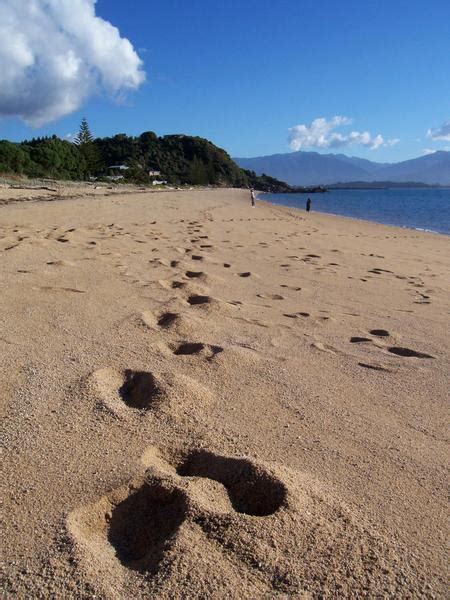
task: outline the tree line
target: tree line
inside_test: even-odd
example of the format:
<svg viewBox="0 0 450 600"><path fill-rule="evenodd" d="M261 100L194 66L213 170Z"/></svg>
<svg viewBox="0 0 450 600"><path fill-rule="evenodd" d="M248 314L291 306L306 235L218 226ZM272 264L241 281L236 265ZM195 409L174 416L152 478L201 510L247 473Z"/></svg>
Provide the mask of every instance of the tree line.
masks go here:
<svg viewBox="0 0 450 600"><path fill-rule="evenodd" d="M73 142L61 139L56 136L35 138L18 143L0 140L0 173L13 173L35 178L48 177L56 179L85 180L106 177L111 173L110 166L125 165L128 169L121 171L125 181L143 184L151 183L150 170L160 171L160 178L172 184L209 185L240 187L253 187L265 191L290 191L289 185L265 175L257 176L254 172L241 169L231 158L227 152L204 138L184 135L168 135L160 137L150 130L138 136L130 136L121 133L110 137L94 138L85 119L83 119L78 133Z"/></svg>

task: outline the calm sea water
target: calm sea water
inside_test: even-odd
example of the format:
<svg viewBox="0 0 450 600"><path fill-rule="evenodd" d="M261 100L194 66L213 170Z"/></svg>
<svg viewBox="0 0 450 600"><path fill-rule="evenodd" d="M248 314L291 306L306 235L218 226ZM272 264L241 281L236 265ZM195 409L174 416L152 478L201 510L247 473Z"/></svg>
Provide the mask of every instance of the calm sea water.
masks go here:
<svg viewBox="0 0 450 600"><path fill-rule="evenodd" d="M450 189L383 189L381 190L332 190L323 194L264 194L260 198L272 203L304 209L307 198L311 198L313 211L335 214L385 224L443 233L450 235Z"/></svg>

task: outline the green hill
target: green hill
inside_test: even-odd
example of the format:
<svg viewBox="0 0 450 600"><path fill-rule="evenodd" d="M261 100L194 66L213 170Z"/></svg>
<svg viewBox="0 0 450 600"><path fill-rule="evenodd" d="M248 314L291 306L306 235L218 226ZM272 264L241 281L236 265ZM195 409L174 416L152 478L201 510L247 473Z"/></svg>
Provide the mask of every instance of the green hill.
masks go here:
<svg viewBox="0 0 450 600"><path fill-rule="evenodd" d="M208 185L242 187L254 187L263 191L289 191L289 185L267 176L258 176L254 173L240 168L225 151L204 138L182 135L170 135L159 137L154 132L145 132L137 137L120 134L110 137L91 139L84 143L75 144L61 139L56 136L39 138L19 143L14 143L4 140L0 141L0 172L22 174L31 177L51 177L57 179L86 179L90 177L105 177L111 173L110 167L116 165L126 165L128 169L120 171L125 180L143 184L150 183L149 170L160 171L158 178L166 181L171 184Z"/></svg>

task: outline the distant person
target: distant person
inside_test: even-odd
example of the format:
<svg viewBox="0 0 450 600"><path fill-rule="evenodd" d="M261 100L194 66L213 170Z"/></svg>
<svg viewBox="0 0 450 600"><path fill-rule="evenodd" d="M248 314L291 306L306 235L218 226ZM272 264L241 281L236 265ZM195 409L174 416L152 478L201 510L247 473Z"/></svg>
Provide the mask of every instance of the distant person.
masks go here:
<svg viewBox="0 0 450 600"><path fill-rule="evenodd" d="M306 212L310 212L311 208L311 200L312 199L308 198L306 204Z"/></svg>
<svg viewBox="0 0 450 600"><path fill-rule="evenodd" d="M253 189L251 189L251 206L254 207L255 207L255 193Z"/></svg>

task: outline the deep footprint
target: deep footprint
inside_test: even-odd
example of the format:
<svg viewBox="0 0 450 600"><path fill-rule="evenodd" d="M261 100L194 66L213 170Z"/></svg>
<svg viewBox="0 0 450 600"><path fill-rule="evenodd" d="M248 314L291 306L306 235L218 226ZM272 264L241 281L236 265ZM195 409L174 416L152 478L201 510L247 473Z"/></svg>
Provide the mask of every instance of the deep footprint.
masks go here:
<svg viewBox="0 0 450 600"><path fill-rule="evenodd" d="M149 410L153 404L159 401L162 395L162 391L158 385L154 377L150 372L140 371L135 371L127 369L124 374L124 382L119 391L119 395L127 406L141 410Z"/></svg>
<svg viewBox="0 0 450 600"><path fill-rule="evenodd" d="M187 342L179 345L174 351L174 355L186 355L197 354L206 348L205 344L201 343Z"/></svg>
<svg viewBox="0 0 450 600"><path fill-rule="evenodd" d="M375 336L380 337L386 337L390 336L390 335L389 331L382 329L372 329L374 330L370 330L369 333Z"/></svg>
<svg viewBox="0 0 450 600"><path fill-rule="evenodd" d="M260 517L272 515L285 504L287 491L283 483L262 468L247 459L223 457L201 450L192 452L187 458L177 469L178 474L182 476L210 478L221 483L226 489L235 512Z"/></svg>
<svg viewBox="0 0 450 600"><path fill-rule="evenodd" d="M169 543L185 519L188 510L186 497L181 490L160 484L153 484L145 480L141 487L132 493L113 509L109 523L108 540L116 551L116 555L120 562L127 567L135 570L156 573Z"/></svg>
<svg viewBox="0 0 450 600"><path fill-rule="evenodd" d="M163 328L167 328L174 324L179 318L179 314L175 313L167 312L168 313L164 313L159 317L158 321L158 325Z"/></svg>
<svg viewBox="0 0 450 600"><path fill-rule="evenodd" d="M187 302L191 305L198 305L211 303L211 299L209 296L201 295L192 295L188 297Z"/></svg>
<svg viewBox="0 0 450 600"><path fill-rule="evenodd" d="M386 349L391 353L399 356L406 357L427 358L434 359L435 357L425 353L420 352L410 349L402 347L390 347Z"/></svg>
<svg viewBox="0 0 450 600"><path fill-rule="evenodd" d="M209 359L213 358L217 354L223 351L223 348L220 346L205 344L200 342L183 342L176 347L173 351L175 355L190 355L203 353Z"/></svg>
<svg viewBox="0 0 450 600"><path fill-rule="evenodd" d="M184 274L189 278L198 278L204 275L204 273L200 271L188 271Z"/></svg>

